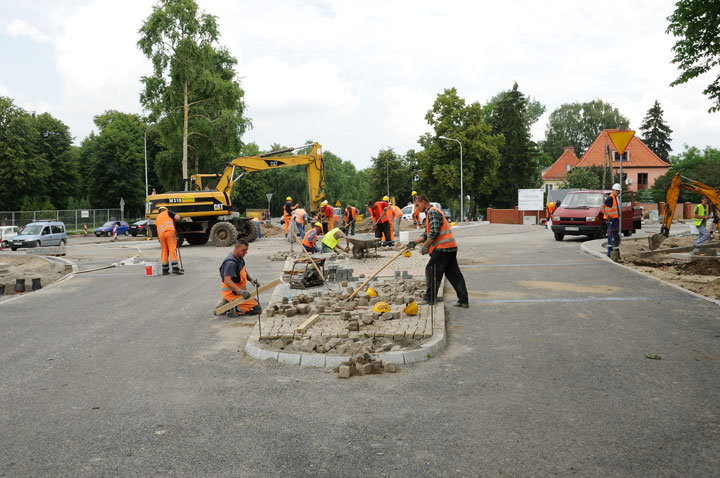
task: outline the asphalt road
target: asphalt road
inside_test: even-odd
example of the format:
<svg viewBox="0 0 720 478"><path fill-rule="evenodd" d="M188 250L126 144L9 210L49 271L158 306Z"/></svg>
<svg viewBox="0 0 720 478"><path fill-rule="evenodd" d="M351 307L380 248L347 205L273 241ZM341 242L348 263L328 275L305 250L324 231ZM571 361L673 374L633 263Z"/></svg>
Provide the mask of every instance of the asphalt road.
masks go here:
<svg viewBox="0 0 720 478"><path fill-rule="evenodd" d="M449 309L448 348L430 361L403 367L400 373L340 380L329 371L253 361L242 352L249 328L237 322L214 318L210 311L219 298L219 264L230 248L182 247L186 276L144 277L142 265L128 265L77 275L70 280L0 305L0 476L604 476L714 476L720 463L720 327L717 305L578 251L581 240L554 241L550 232L537 227L491 225L457 229L462 267L470 291L471 309ZM156 243L138 242L128 249L112 245L70 245L68 258L92 268L142 253L141 259L160 256ZM265 256L285 244L280 240L254 242L247 258L249 272L266 283L278 276L282 263L266 261Z"/></svg>

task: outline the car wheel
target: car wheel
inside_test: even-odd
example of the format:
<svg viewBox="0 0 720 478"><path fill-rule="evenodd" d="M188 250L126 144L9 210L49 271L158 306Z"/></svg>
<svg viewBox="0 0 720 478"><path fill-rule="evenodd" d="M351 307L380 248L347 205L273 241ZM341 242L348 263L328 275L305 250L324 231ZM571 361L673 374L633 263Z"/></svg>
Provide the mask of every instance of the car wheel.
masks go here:
<svg viewBox="0 0 720 478"><path fill-rule="evenodd" d="M65 239L62 239L59 244L61 247L65 247L67 242L66 241Z"/></svg>
<svg viewBox="0 0 720 478"><path fill-rule="evenodd" d="M11 247L11 251L16 251L17 249L17 247Z"/></svg>
<svg viewBox="0 0 720 478"><path fill-rule="evenodd" d="M564 237L564 234L562 233L554 232L554 237L556 241L562 241Z"/></svg>
<svg viewBox="0 0 720 478"><path fill-rule="evenodd" d="M10 244L6 241L2 241L1 246L3 248L7 248L9 245Z"/></svg>
<svg viewBox="0 0 720 478"><path fill-rule="evenodd" d="M127 236L131 235L130 234L129 231L125 231L124 235Z"/></svg>
<svg viewBox="0 0 720 478"><path fill-rule="evenodd" d="M623 236L628 237L632 234L632 231L626 230L627 231L623 231Z"/></svg>
<svg viewBox="0 0 720 478"><path fill-rule="evenodd" d="M100 237L101 235L101 233L96 231L95 233L96 237Z"/></svg>

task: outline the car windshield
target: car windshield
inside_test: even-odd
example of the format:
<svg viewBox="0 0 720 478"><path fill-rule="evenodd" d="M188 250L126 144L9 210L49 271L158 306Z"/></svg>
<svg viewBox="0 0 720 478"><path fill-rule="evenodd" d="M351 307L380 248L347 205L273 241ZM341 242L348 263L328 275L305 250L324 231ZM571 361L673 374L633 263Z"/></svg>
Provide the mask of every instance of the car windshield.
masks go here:
<svg viewBox="0 0 720 478"><path fill-rule="evenodd" d="M112 227L115 223L116 222L110 221L105 223L104 223L102 227Z"/></svg>
<svg viewBox="0 0 720 478"><path fill-rule="evenodd" d="M23 229L22 233L26 235L37 235L41 233L43 226L42 224L29 224Z"/></svg>
<svg viewBox="0 0 720 478"><path fill-rule="evenodd" d="M411 214L413 209L413 207L412 205L408 205L403 208L402 209L403 214Z"/></svg>
<svg viewBox="0 0 720 478"><path fill-rule="evenodd" d="M569 208L577 208L600 207L603 202L603 193L589 192L586 193L581 192L577 193L568 194L562 202L562 207Z"/></svg>

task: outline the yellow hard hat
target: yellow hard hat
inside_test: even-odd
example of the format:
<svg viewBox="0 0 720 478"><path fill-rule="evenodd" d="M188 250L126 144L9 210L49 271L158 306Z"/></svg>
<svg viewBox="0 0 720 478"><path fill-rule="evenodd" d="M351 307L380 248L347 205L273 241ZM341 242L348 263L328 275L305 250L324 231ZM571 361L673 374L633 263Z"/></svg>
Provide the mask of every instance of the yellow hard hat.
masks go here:
<svg viewBox="0 0 720 478"><path fill-rule="evenodd" d="M455 222L451 222L450 224L451 226L455 226L457 224Z"/></svg>
<svg viewBox="0 0 720 478"><path fill-rule="evenodd" d="M329 203L325 200L321 202L321 206L327 205Z"/></svg>
<svg viewBox="0 0 720 478"><path fill-rule="evenodd" d="M372 309L373 312L377 312L380 315L387 312L391 312L391 308L389 304L385 302L377 302Z"/></svg>
<svg viewBox="0 0 720 478"><path fill-rule="evenodd" d="M160 211L166 210L169 209L165 206L161 206L157 209Z"/></svg>
<svg viewBox="0 0 720 478"><path fill-rule="evenodd" d="M410 250L406 250L403 255L407 258L411 257L411 252Z"/></svg>
<svg viewBox="0 0 720 478"><path fill-rule="evenodd" d="M322 229L322 224L319 222L317 222L315 223L314 224L315 227L321 227Z"/></svg>
<svg viewBox="0 0 720 478"><path fill-rule="evenodd" d="M286 196L286 201L292 201L292 199L289 195L287 198Z"/></svg>
<svg viewBox="0 0 720 478"><path fill-rule="evenodd" d="M412 191L411 196L416 196L417 194L417 192L416 191Z"/></svg>
<svg viewBox="0 0 720 478"><path fill-rule="evenodd" d="M415 300L411 300L413 301L408 302L406 306L403 311L406 315L413 316L417 315L418 311L418 306Z"/></svg>
<svg viewBox="0 0 720 478"><path fill-rule="evenodd" d="M376 291L373 288L369 287L367 288L366 294L370 297L377 297L378 295Z"/></svg>
<svg viewBox="0 0 720 478"><path fill-rule="evenodd" d="M387 202L388 200L389 202L389 198L386 194L386 196L384 196L382 200Z"/></svg>

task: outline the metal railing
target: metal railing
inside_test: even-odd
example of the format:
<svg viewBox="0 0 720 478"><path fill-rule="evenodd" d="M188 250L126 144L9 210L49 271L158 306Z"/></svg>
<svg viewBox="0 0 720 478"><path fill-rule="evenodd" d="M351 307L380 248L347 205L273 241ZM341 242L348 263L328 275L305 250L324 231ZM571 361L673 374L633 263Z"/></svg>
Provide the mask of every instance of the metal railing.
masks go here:
<svg viewBox="0 0 720 478"><path fill-rule="evenodd" d="M0 225L4 225L23 226L31 222L45 220L59 221L64 223L68 233L76 232L81 234L86 224L89 232L108 221L117 220L121 220L121 209L94 209L84 210L76 209L74 210L49 210L27 211L0 211Z"/></svg>

